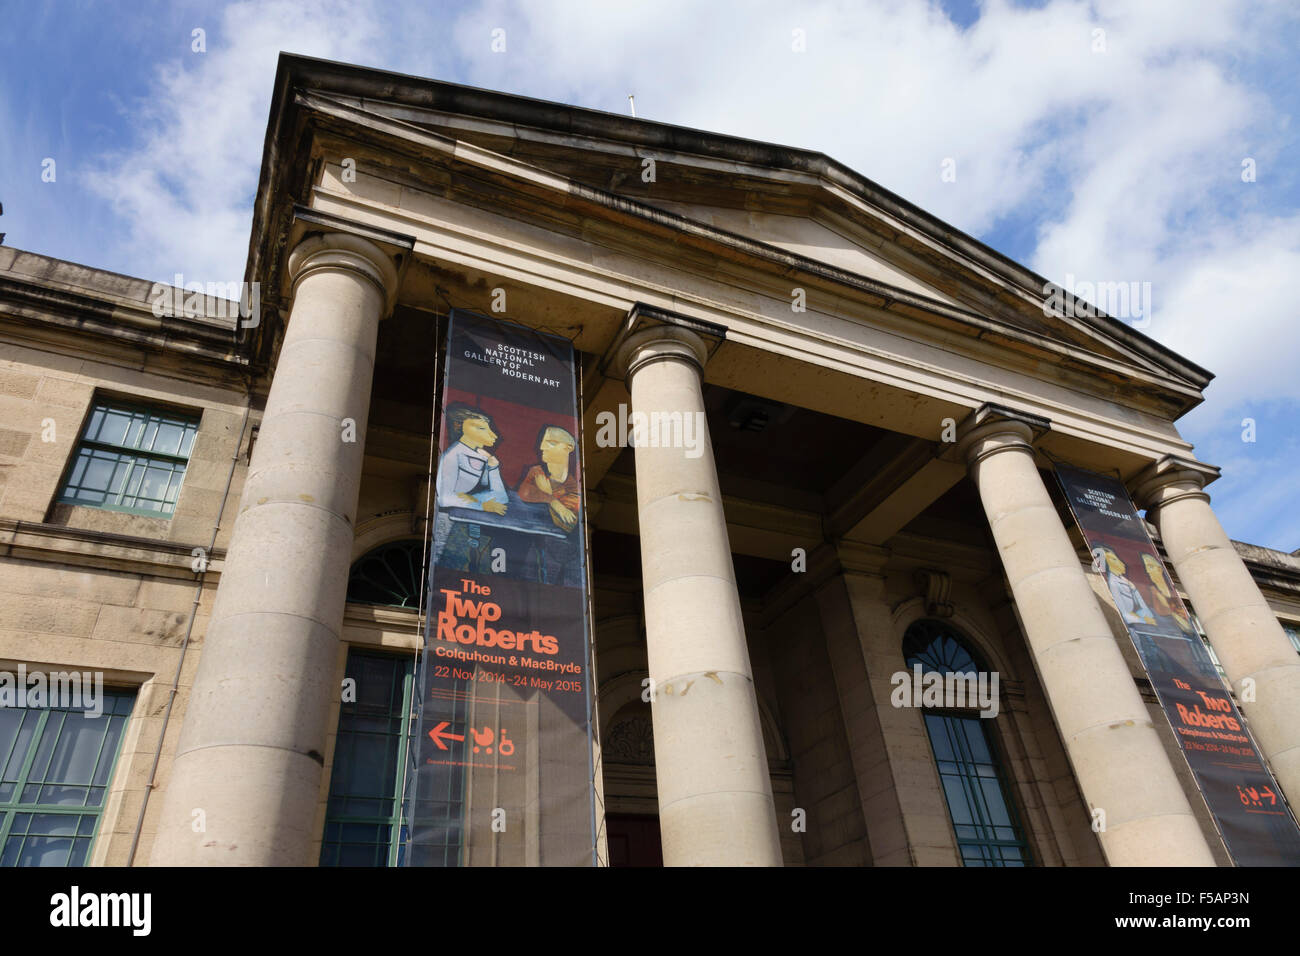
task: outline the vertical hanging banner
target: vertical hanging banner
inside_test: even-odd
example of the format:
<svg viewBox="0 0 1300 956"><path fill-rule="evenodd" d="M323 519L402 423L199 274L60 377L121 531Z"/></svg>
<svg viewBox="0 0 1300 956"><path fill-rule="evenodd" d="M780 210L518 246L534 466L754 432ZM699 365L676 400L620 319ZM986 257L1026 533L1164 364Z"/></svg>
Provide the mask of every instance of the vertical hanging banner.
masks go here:
<svg viewBox="0 0 1300 956"><path fill-rule="evenodd" d="M591 739L587 581L575 353L569 340L453 309L449 318L424 645L417 687L421 695L418 726L411 743L406 866L572 866L594 864L595 816Z"/></svg>
<svg viewBox="0 0 1300 956"><path fill-rule="evenodd" d="M1300 866L1300 833L1237 708L1197 632L1123 484L1115 478L1057 464L1057 476L1094 559L1094 569L1102 573L1158 697L1234 861L1241 866Z"/></svg>

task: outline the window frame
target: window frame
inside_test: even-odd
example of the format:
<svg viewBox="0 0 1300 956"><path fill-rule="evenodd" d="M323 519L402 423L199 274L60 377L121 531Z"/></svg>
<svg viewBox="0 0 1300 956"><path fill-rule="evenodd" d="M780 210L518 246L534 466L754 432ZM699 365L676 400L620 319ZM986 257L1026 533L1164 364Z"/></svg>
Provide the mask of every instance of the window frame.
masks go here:
<svg viewBox="0 0 1300 956"><path fill-rule="evenodd" d="M985 726L986 719L978 717L978 710L955 708L921 708L922 717L944 800L959 859L963 867L971 866L962 854L962 844L984 847L1017 846L1021 849L1023 858L1019 866L1030 867L1037 865L1030 837L1014 792L1006 755L996 732ZM944 783L944 777L928 721L928 715L946 719L975 721L989 749L995 775L1012 827L1019 835L1019 840L1005 840L961 837L957 832L957 825ZM974 777L958 772L965 790ZM984 863L985 866L1010 868L1006 862ZM984 829L999 826L993 822L986 823L973 824ZM959 767L963 761L957 760Z"/></svg>
<svg viewBox="0 0 1300 956"><path fill-rule="evenodd" d="M97 393L90 402L75 445L60 482L56 503L67 505L168 520L174 517L202 422L202 413L165 404L154 404ZM183 434L176 454L87 437L98 412L105 414L120 413L143 417L142 436L154 422L181 426ZM121 490L115 494L110 488L103 491L105 502L96 502L77 497L72 486L73 477L83 460L92 460L95 453L115 456L114 468L125 459L133 459ZM154 463L165 464L172 468L172 479L179 465L180 475L173 500L169 502L164 497L160 502L165 508L151 509L120 504L125 497L140 501L140 494L127 495L126 490L137 470L144 474ZM192 424L193 434L186 452L182 455L179 450L185 447L185 433Z"/></svg>
<svg viewBox="0 0 1300 956"><path fill-rule="evenodd" d="M330 841L328 836L330 825L358 824L389 827L388 847L384 865L391 868L400 865L408 824L407 801L402 785L409 755L409 744L414 723L416 665L409 656L382 652L369 647L349 646L344 675L349 673L352 656L379 659L402 666L401 724L398 730L398 745L391 798L392 809L387 816L331 813L330 805L335 798L334 787L340 764L340 750L339 745L346 702L341 704L336 730L335 745L327 794L324 826L321 832L321 849L318 866L343 867L354 865L340 862L325 862L326 847L338 848L346 844L341 841Z"/></svg>
<svg viewBox="0 0 1300 956"><path fill-rule="evenodd" d="M1279 623L1284 633L1298 654L1300 654L1300 622L1293 621L1279 618Z"/></svg>
<svg viewBox="0 0 1300 956"><path fill-rule="evenodd" d="M86 713L86 709L63 706L25 707L5 708L39 714L13 784L13 798L0 803L0 861L6 852L8 841L14 836L13 825L17 814L70 816L82 818L93 815L94 823L89 834L72 833L74 846L69 852L69 859L77 839L88 838L85 855L79 866L88 866L93 854L111 794L114 778L120 769L119 762L138 698L138 687L103 687L103 693L126 703L123 710L105 710L98 719L122 718L121 729L109 760L101 803L93 805L84 802L81 806L22 802L23 791L30 786L58 786L77 787L81 784L51 783L47 778L34 785L29 777L39 755L51 715L57 713L65 715L46 759L46 773L57 751L68 716ZM104 747L108 736L106 732L99 742L99 750L86 789L96 789L93 781L104 757ZM18 741L16 737L8 752L0 754L0 775L11 760ZM26 838L33 835L30 829L19 836ZM60 866L66 868L72 865L66 859Z"/></svg>
<svg viewBox="0 0 1300 956"><path fill-rule="evenodd" d="M354 560L350 568L346 596L346 603L412 612L419 611L421 585L422 559L427 559L423 539L407 536L372 547ZM404 553L411 575L409 593L402 595L404 602L399 604L375 599L379 590L388 590L391 595L398 596L390 585L401 586L408 583L399 579L388 560L389 556L397 553ZM368 572L376 563L393 576L391 582L384 582Z"/></svg>
<svg viewBox="0 0 1300 956"><path fill-rule="evenodd" d="M1021 867L1037 866L1037 856L1015 789L1016 782L1010 768L1010 763L996 727L987 727L985 723L996 722L997 717L983 718L977 708L921 707L919 711L944 803L959 862L962 867L970 866L962 852L963 844L983 847L1018 846L1022 853ZM926 718L931 715L947 720L974 720L982 733L992 761L995 779L1013 829L1020 837L1016 840L994 840L964 838L959 835L934 740L929 722ZM920 616L908 624L899 643L899 651L909 672L913 670L911 660L928 652L935 642L944 638L951 640L968 656L978 672L991 670L980 647L958 627L946 620ZM931 635L930 641L909 655L905 649L909 643L909 636L916 628L925 628ZM964 792L968 787L971 777L961 771L956 775L962 780ZM985 865L1007 868L1006 861L986 861ZM946 673L922 664L922 673ZM982 828L997 827L995 822L977 824ZM964 761L955 761L960 767Z"/></svg>

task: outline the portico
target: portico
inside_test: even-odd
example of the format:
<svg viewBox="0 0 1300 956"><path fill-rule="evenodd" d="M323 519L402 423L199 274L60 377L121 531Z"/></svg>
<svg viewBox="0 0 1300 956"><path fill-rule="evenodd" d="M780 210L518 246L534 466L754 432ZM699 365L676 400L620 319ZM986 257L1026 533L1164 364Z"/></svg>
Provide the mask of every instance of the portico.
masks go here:
<svg viewBox="0 0 1300 956"><path fill-rule="evenodd" d="M1197 403L1210 375L1111 318L1052 317L1043 306L1042 280L820 155L575 110L559 125L534 101L286 56L280 65L248 272L264 286L262 324L238 333L266 376L265 406L152 849L154 863L304 865L318 858L348 644L410 653L414 629L344 605L350 564L373 548L427 532L429 430L436 384L432 368L447 303L571 337L582 361L586 516L590 525L601 793L610 821L601 834L603 860L638 825L656 825L667 865L956 865L965 861L1208 866L1227 858L1116 614L1052 493L1052 460L1121 474L1151 516L1239 696L1249 680L1258 696L1244 707L1288 795L1300 787L1300 663L1199 490L1205 475L1174 421ZM941 624L979 667L1000 675L997 716L935 715L891 702L891 676L942 643ZM985 838L954 807L943 734L969 734L967 762L998 783ZM600 442L601 424L643 416L681 423L681 442ZM628 175L646 150L658 158L656 184ZM192 829L193 809L205 809L206 831Z"/></svg>

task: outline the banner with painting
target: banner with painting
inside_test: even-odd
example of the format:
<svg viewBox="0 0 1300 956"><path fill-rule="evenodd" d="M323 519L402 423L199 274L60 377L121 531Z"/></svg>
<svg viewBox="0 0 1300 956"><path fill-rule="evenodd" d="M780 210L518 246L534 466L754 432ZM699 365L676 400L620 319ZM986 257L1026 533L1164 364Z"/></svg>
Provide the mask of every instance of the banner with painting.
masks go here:
<svg viewBox="0 0 1300 956"><path fill-rule="evenodd" d="M411 742L406 866L593 865L596 824L592 764L587 582L576 357L569 340L454 309L450 314L437 464L424 649L417 681L419 716Z"/></svg>
<svg viewBox="0 0 1300 956"><path fill-rule="evenodd" d="M1238 866L1300 866L1300 833L1235 704L1204 644L1123 484L1118 479L1058 464L1056 474L1094 559L1094 570L1105 575L1106 583L1228 849Z"/></svg>

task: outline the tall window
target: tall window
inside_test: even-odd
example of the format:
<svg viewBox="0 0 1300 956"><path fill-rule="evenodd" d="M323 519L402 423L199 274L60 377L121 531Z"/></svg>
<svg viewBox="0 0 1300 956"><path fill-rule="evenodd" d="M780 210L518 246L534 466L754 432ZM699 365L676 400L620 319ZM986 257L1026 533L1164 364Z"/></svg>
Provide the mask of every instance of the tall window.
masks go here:
<svg viewBox="0 0 1300 956"><path fill-rule="evenodd" d="M321 858L322 866L397 866L406 831L401 816L400 771L405 762L409 717L412 705L412 659L353 650L349 652L333 766Z"/></svg>
<svg viewBox="0 0 1300 956"><path fill-rule="evenodd" d="M84 866L97 830L122 736L134 702L134 692L104 690L100 714L92 717L86 707L0 707L0 866Z"/></svg>
<svg viewBox="0 0 1300 956"><path fill-rule="evenodd" d="M993 740L977 711L927 709L923 716L964 866L1026 866L1032 861L1029 848L1011 797L1006 773ZM923 673L988 673L964 640L949 625L936 621L922 620L909 627L902 646L908 668L920 663Z"/></svg>
<svg viewBox="0 0 1300 956"><path fill-rule="evenodd" d="M114 400L96 400L59 499L65 503L154 516L169 516L173 513L198 426L198 418L131 405Z"/></svg>
<svg viewBox="0 0 1300 956"><path fill-rule="evenodd" d="M349 653L346 672L355 700L344 699L341 710L321 858L321 866L401 866L412 812L402 792L402 768L409 765L408 747L415 707L415 669L411 658L353 649ZM422 540L414 539L384 544L354 562L346 591L349 602L413 609L418 608L421 574ZM444 774L445 792L424 794L416 815L428 832L421 834L422 865L457 865L461 859L463 812L467 779L463 766ZM455 704L457 719L465 720L468 703L463 700Z"/></svg>

